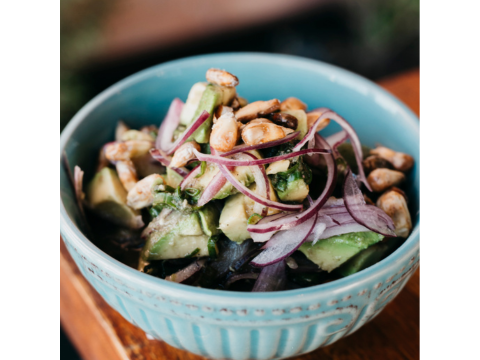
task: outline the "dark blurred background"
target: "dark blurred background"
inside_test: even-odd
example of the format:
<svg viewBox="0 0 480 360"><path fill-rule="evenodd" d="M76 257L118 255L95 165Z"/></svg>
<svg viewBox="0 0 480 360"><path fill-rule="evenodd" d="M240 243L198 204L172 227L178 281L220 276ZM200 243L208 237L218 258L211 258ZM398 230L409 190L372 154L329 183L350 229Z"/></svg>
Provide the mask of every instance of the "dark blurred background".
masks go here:
<svg viewBox="0 0 480 360"><path fill-rule="evenodd" d="M112 84L133 73L156 64L183 57L208 53L238 51L253 51L289 54L321 60L345 68L374 80L419 66L419 0L243 0L239 1L211 0L119 0L115 1L99 0L61 0L61 130L69 120L87 101ZM79 359L77 354L61 330L61 359Z"/></svg>

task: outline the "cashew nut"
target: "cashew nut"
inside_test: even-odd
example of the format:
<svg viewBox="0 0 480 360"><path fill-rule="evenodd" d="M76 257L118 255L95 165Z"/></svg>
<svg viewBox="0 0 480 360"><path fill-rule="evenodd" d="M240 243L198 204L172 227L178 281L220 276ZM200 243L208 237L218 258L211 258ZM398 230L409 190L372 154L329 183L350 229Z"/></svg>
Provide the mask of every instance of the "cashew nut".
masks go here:
<svg viewBox="0 0 480 360"><path fill-rule="evenodd" d="M264 115L269 114L276 111L280 109L280 103L278 99L273 99L268 101L257 101L249 104L239 109L235 114L238 121L245 122L256 118L260 115Z"/></svg>
<svg viewBox="0 0 480 360"><path fill-rule="evenodd" d="M382 146L376 148L371 150L370 154L378 156L389 161L393 166L397 170L404 172L412 168L414 164L414 160L412 156L404 153L398 152Z"/></svg>
<svg viewBox="0 0 480 360"><path fill-rule="evenodd" d="M371 172L368 177L367 180L371 187L374 192L381 192L392 186L396 186L405 180L405 175L401 172L394 170L387 169L383 168L379 168Z"/></svg>
<svg viewBox="0 0 480 360"><path fill-rule="evenodd" d="M122 160L116 162L116 169L120 180L125 189L129 191L133 188L138 181L136 170L134 165L131 160Z"/></svg>
<svg viewBox="0 0 480 360"><path fill-rule="evenodd" d="M290 130L277 125L266 119L255 119L246 125L242 131L242 138L245 144L250 145L254 145L271 141L284 138L286 135L285 130Z"/></svg>
<svg viewBox="0 0 480 360"><path fill-rule="evenodd" d="M133 188L128 192L127 199L127 205L137 210L148 206L152 205L154 198L152 187L154 183L157 179L162 178L159 174L152 174L137 182Z"/></svg>
<svg viewBox="0 0 480 360"><path fill-rule="evenodd" d="M200 146L197 142L193 141L189 141L181 145L175 152L170 164L171 167L181 167L185 166L188 162L196 157L192 149L199 151L201 150Z"/></svg>
<svg viewBox="0 0 480 360"><path fill-rule="evenodd" d="M297 98L293 97L290 97L281 102L280 106L280 110L282 111L295 110L304 110L304 112L307 108L307 105Z"/></svg>
<svg viewBox="0 0 480 360"><path fill-rule="evenodd" d="M233 87L238 86L239 82L238 78L234 75L224 70L217 69L213 68L212 68L208 70L206 74L206 78L208 82L222 86L229 87Z"/></svg>
<svg viewBox="0 0 480 360"><path fill-rule="evenodd" d="M236 144L238 139L238 124L232 112L227 112L218 118L217 122L214 125L210 137L210 146L218 151L224 152L232 150Z"/></svg>
<svg viewBox="0 0 480 360"><path fill-rule="evenodd" d="M394 223L395 227L395 231L396 235L403 238L407 238L410 233L412 229L412 223L410 214L407 205L405 198L402 194L394 190L389 190L382 195L377 201L377 206L384 211L387 215L391 217Z"/></svg>

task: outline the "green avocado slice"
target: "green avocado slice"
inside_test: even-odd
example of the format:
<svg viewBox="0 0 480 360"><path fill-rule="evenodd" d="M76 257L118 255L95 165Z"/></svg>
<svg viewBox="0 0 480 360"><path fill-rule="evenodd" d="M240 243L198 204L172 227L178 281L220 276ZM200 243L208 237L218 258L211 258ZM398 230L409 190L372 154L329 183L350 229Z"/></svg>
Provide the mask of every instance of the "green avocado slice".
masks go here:
<svg viewBox="0 0 480 360"><path fill-rule="evenodd" d="M331 237L327 239L320 240L314 244L310 242L304 244L298 249L305 254L307 258L319 266L323 270L330 272L338 267L357 254L361 251L382 240L385 236L369 231L367 232L361 232L349 233Z"/></svg>
<svg viewBox="0 0 480 360"><path fill-rule="evenodd" d="M206 87L203 93L196 111L195 112L192 120L196 119L205 109L210 115L209 118L194 132L190 138L190 140L194 140L198 143L208 143L209 141L210 133L212 125L213 113L216 107L222 104L223 94L221 88L215 85L210 84L206 86Z"/></svg>

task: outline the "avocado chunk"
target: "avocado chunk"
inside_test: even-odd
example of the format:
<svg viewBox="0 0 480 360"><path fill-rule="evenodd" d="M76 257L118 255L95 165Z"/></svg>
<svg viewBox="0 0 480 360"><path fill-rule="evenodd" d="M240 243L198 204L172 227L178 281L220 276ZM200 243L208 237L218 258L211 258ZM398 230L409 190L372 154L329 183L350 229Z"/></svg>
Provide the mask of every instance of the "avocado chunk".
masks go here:
<svg viewBox="0 0 480 360"><path fill-rule="evenodd" d="M174 188L178 187L179 186L183 179L183 177L176 172L170 168L167 167L167 172L166 170L167 178L166 180L168 185Z"/></svg>
<svg viewBox="0 0 480 360"><path fill-rule="evenodd" d="M219 211L217 207L213 204L207 204L201 208L198 212L200 223L203 231L207 236L212 237L219 234L221 232L218 228Z"/></svg>
<svg viewBox="0 0 480 360"><path fill-rule="evenodd" d="M223 93L220 87L215 85L210 84L206 86L197 108L192 118L193 121L205 110L210 114L209 118L196 130L190 138L190 140L194 140L198 143L208 143L209 141L210 133L212 125L213 114L216 107L222 104L223 97Z"/></svg>
<svg viewBox="0 0 480 360"><path fill-rule="evenodd" d="M348 233L321 240L314 244L310 242L300 246L299 250L306 255L307 258L319 266L323 270L330 272L341 265L361 251L382 240L384 236L370 231L366 232Z"/></svg>
<svg viewBox="0 0 480 360"><path fill-rule="evenodd" d="M300 132L296 139L299 140L303 139L308 131L307 115L306 114L304 110L287 110L289 111L284 111L284 112L293 116L297 118L298 122L298 124L296 130Z"/></svg>
<svg viewBox="0 0 480 360"><path fill-rule="evenodd" d="M251 238L250 234L247 230L247 222L248 218L246 212L244 198L246 197L240 193L229 197L226 201L219 220L220 228L229 239L236 242L241 242L247 239Z"/></svg>
<svg viewBox="0 0 480 360"><path fill-rule="evenodd" d="M145 261L173 259L183 258L187 256L201 257L212 255L209 248L209 241L211 246L211 240L214 235L218 234L218 212L213 205L207 204L207 206L197 212L187 213L166 208L150 223L144 233L146 236L146 243L142 251L141 258ZM217 252L216 246L214 251Z"/></svg>
<svg viewBox="0 0 480 360"><path fill-rule="evenodd" d="M226 201L219 220L219 227L228 238L233 241L240 242L251 238L250 234L247 230L247 222L251 215L253 215L255 202L248 197L240 193L228 197ZM270 184L270 198L274 201L279 201L272 186ZM271 215L280 212L280 210L269 208L268 215ZM254 184L249 187L252 191L256 192L256 184Z"/></svg>
<svg viewBox="0 0 480 360"><path fill-rule="evenodd" d="M351 275L369 267L382 259L388 250L387 244L377 243L362 251L350 259L337 269L338 273L343 276Z"/></svg>
<svg viewBox="0 0 480 360"><path fill-rule="evenodd" d="M131 208L126 204L127 192L121 183L116 172L112 168L105 167L96 174L87 187L86 195L91 208L96 214L105 219L120 226L123 226L135 229L142 227L144 225L139 211Z"/></svg>
<svg viewBox="0 0 480 360"><path fill-rule="evenodd" d="M309 187L302 178L292 181L288 182L285 191L277 191L279 197L282 201L301 202L306 198L309 193Z"/></svg>
<svg viewBox="0 0 480 360"><path fill-rule="evenodd" d="M199 82L194 84L190 90L186 101L183 107L180 117L180 124L186 126L187 126L193 121L193 117L198 107L201 100L203 94L207 86L207 82Z"/></svg>

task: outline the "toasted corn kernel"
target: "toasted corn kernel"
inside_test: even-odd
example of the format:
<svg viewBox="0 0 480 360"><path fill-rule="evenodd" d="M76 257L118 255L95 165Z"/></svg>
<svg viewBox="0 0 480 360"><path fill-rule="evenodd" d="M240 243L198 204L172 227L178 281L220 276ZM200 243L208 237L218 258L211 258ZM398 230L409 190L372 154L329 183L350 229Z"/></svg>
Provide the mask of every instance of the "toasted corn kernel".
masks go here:
<svg viewBox="0 0 480 360"><path fill-rule="evenodd" d="M367 180L371 187L374 192L381 192L392 186L396 186L405 180L405 175L401 172L394 170L387 169L383 168L379 168L371 172L368 177Z"/></svg>
<svg viewBox="0 0 480 360"><path fill-rule="evenodd" d="M131 160L116 161L116 169L120 180L125 189L129 191L134 187L138 180L136 170L134 165Z"/></svg>
<svg viewBox="0 0 480 360"><path fill-rule="evenodd" d="M371 172L376 169L381 168L393 169L394 168L392 164L387 160L378 156L374 155L370 156L369 156L363 160L363 166L367 174Z"/></svg>
<svg viewBox="0 0 480 360"><path fill-rule="evenodd" d="M389 161L393 165L395 169L403 172L407 171L413 167L414 161L413 157L407 154L395 151L385 147L381 146L371 150L369 154L376 155Z"/></svg>
<svg viewBox="0 0 480 360"><path fill-rule="evenodd" d="M310 112L312 113L307 113L307 123L308 129L310 129L321 115L323 113L319 112ZM320 121L320 122L317 126L316 132L317 130L317 132L323 129L329 125L331 119L325 118Z"/></svg>
<svg viewBox="0 0 480 360"><path fill-rule="evenodd" d="M392 218L395 226L395 231L396 235L403 238L407 238L410 233L412 229L412 223L411 218L406 201L405 197L399 192L395 190L389 190L380 196L380 197L377 201L377 206L384 211L388 215Z"/></svg>
<svg viewBox="0 0 480 360"><path fill-rule="evenodd" d="M232 112L228 112L219 117L216 123L213 127L210 137L210 146L218 151L224 152L232 150L236 144L238 139L238 130L239 126Z"/></svg>
<svg viewBox="0 0 480 360"><path fill-rule="evenodd" d="M298 125L298 120L295 116L285 113L274 113L269 116L269 117L275 124L291 129L297 129Z"/></svg>
<svg viewBox="0 0 480 360"><path fill-rule="evenodd" d="M185 166L188 162L196 157L193 151L193 149L200 151L201 149L198 143L194 141L189 141L191 142L186 142L178 148L175 152L170 165L172 167L181 167Z"/></svg>
<svg viewBox="0 0 480 360"><path fill-rule="evenodd" d="M293 97L290 97L281 102L280 106L280 110L282 111L295 110L304 110L304 112L307 108L307 105L297 98Z"/></svg>
<svg viewBox="0 0 480 360"><path fill-rule="evenodd" d="M274 124L266 119L257 119L249 123L248 123L242 131L242 138L245 144L250 145L254 145L267 142L272 141L283 138L286 136L285 132L283 127Z"/></svg>
<svg viewBox="0 0 480 360"><path fill-rule="evenodd" d="M212 68L207 71L206 76L207 81L214 84L227 87L233 87L238 86L239 82L238 78L234 75L224 70L217 69L213 68Z"/></svg>
<svg viewBox="0 0 480 360"><path fill-rule="evenodd" d="M105 146L105 155L108 160L113 161L129 160L129 159L141 156L147 153L152 147L152 142L143 140L128 140L130 141L110 143Z"/></svg>
<svg viewBox="0 0 480 360"><path fill-rule="evenodd" d="M141 209L146 207L152 205L154 197L152 190L152 186L157 179L162 178L159 174L152 174L137 182L133 188L128 192L127 199L127 205L135 209Z"/></svg>
<svg viewBox="0 0 480 360"><path fill-rule="evenodd" d="M236 112L235 115L238 121L245 122L256 118L260 115L266 115L276 111L280 108L280 103L278 99L273 99L268 101L257 101L249 104L243 107Z"/></svg>
<svg viewBox="0 0 480 360"><path fill-rule="evenodd" d="M122 136L121 137L121 141L138 140L140 140L154 142L154 138L148 133L136 130L129 130L125 132L124 132Z"/></svg>

